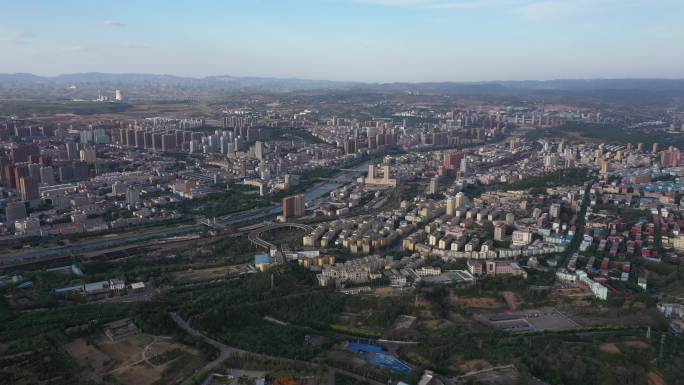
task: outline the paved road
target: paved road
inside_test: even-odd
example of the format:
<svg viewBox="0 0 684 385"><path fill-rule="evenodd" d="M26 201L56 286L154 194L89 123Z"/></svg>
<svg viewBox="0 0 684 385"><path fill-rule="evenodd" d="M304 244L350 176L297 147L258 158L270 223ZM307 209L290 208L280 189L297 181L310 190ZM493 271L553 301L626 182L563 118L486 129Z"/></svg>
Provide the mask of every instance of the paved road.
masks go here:
<svg viewBox="0 0 684 385"><path fill-rule="evenodd" d="M174 322L182 329L190 335L201 338L207 343L220 351L220 356L205 365L201 370L209 375L211 371L220 365L234 354L249 354L260 358L276 360L283 362L298 363L316 367L320 367L320 364L273 356L251 352L229 346L213 339L201 333L190 325L187 321L183 320L177 313L173 312L170 314ZM329 385L335 385L334 379L337 372L353 378L363 381L372 385L386 385L386 384L367 378L345 370L334 368L329 368L328 376L329 380Z"/></svg>
<svg viewBox="0 0 684 385"><path fill-rule="evenodd" d="M139 232L138 231L101 237L97 239L80 242L75 244L36 250L29 250L6 256L0 256L0 267L34 263L71 256L77 254L116 247L133 243L162 239L198 232L203 226L199 224L190 224ZM367 167L367 163L363 163L352 170L346 171L335 177L335 181L324 182L315 184L305 192L306 200L310 202L326 194L362 173ZM275 215L282 211L282 206L278 204L270 207L231 214L217 218L217 222L223 225L230 225L257 220Z"/></svg>
<svg viewBox="0 0 684 385"><path fill-rule="evenodd" d="M35 262L45 258L62 256L118 246L146 240L171 237L191 233L199 230L199 225L183 225L173 228L165 228L147 231L118 234L114 234L94 240L80 242L75 244L36 250L31 250L13 254L8 256L3 256L0 260L0 264L6 265L23 262Z"/></svg>
<svg viewBox="0 0 684 385"><path fill-rule="evenodd" d="M220 365L234 354L237 353L246 353L246 352L236 348L231 347L213 339L202 334L191 326L176 313L170 313L171 316L175 323L187 333L195 337L199 337L212 346L217 349L220 353L219 357L208 363L204 366L202 370L208 373L209 372Z"/></svg>

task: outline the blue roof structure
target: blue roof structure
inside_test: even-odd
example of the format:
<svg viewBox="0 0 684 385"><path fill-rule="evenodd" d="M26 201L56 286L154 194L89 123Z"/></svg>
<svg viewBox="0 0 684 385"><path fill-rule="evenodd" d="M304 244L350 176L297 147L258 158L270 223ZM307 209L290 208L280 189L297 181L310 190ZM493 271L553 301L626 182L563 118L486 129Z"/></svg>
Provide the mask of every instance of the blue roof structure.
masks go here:
<svg viewBox="0 0 684 385"><path fill-rule="evenodd" d="M351 352L358 354L363 357L366 361L374 365L400 373L404 374L408 374L411 372L411 368L406 364L394 356L386 353L383 351L382 347L375 345L352 342L347 342L346 349Z"/></svg>
<svg viewBox="0 0 684 385"><path fill-rule="evenodd" d="M270 263L270 259L268 255L266 254L256 254L254 258L254 262L256 265L263 264L268 264Z"/></svg>
<svg viewBox="0 0 684 385"><path fill-rule="evenodd" d="M352 342L348 342L346 346L347 350L353 353L380 353L384 350L380 346L361 343Z"/></svg>

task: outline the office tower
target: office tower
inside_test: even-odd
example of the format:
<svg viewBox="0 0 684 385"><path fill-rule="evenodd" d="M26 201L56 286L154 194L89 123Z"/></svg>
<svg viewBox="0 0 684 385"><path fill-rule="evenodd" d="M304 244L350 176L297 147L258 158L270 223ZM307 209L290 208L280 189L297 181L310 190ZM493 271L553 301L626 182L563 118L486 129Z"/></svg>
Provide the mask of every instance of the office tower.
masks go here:
<svg viewBox="0 0 684 385"><path fill-rule="evenodd" d="M290 196L282 199L282 215L285 220L287 220L290 218L295 218L299 217L304 216L305 212L305 199L304 194L297 194L299 195Z"/></svg>
<svg viewBox="0 0 684 385"><path fill-rule="evenodd" d="M652 153L655 154L658 152L658 143L656 142L654 142L652 148Z"/></svg>
<svg viewBox="0 0 684 385"><path fill-rule="evenodd" d="M29 176L19 178L20 182L19 189L21 194L22 200L27 201L35 200L39 198L39 183L37 179Z"/></svg>
<svg viewBox="0 0 684 385"><path fill-rule="evenodd" d="M124 100L123 92L122 91L117 89L116 91L115 89L115 100L121 102Z"/></svg>

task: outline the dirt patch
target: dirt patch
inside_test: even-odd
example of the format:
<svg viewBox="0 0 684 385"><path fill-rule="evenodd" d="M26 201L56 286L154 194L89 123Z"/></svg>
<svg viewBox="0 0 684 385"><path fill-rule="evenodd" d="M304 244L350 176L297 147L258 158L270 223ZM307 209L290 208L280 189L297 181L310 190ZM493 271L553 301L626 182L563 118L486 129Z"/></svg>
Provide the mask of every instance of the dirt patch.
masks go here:
<svg viewBox="0 0 684 385"><path fill-rule="evenodd" d="M406 329L411 327L416 320L416 317L405 315L400 315L395 321L393 328L396 329Z"/></svg>
<svg viewBox="0 0 684 385"><path fill-rule="evenodd" d="M97 344L97 348L113 360L120 364L118 366L132 363L143 359L142 353L146 345L150 344L154 339L146 335L138 335L140 336L131 337L115 342L104 342Z"/></svg>
<svg viewBox="0 0 684 385"><path fill-rule="evenodd" d="M480 359L473 360L467 361L457 367L464 373L467 373L482 370L491 368L492 366L488 361Z"/></svg>
<svg viewBox="0 0 684 385"><path fill-rule="evenodd" d="M198 351L183 345L174 342L170 338L139 334L115 342L111 342L103 336L89 344L84 338L75 340L65 345L67 352L84 368L83 373L84 377L96 382L101 382L108 376L115 378L117 382L127 385L150 385L160 381L165 382L182 374L189 374L205 362Z"/></svg>
<svg viewBox="0 0 684 385"><path fill-rule="evenodd" d="M425 320L421 321L421 325L426 328L430 330L437 330L443 327L447 324L449 323L444 320L439 320L434 319L430 320Z"/></svg>
<svg viewBox="0 0 684 385"><path fill-rule="evenodd" d="M620 354L621 352L619 348L613 343L604 343L599 346L599 349L603 352L611 354Z"/></svg>
<svg viewBox="0 0 684 385"><path fill-rule="evenodd" d="M107 355L92 345L86 342L85 338L80 338L68 343L64 346L66 350L81 366L84 366L98 377L114 367L115 362Z"/></svg>
<svg viewBox="0 0 684 385"><path fill-rule="evenodd" d="M486 309L497 309L505 307L503 303L495 298L487 297L458 297L457 302L462 306L471 308Z"/></svg>
<svg viewBox="0 0 684 385"><path fill-rule="evenodd" d="M506 302L510 310L514 311L517 310L521 302L517 295L514 293L510 291L502 291L501 294Z"/></svg>
<svg viewBox="0 0 684 385"><path fill-rule="evenodd" d="M392 287L379 287L373 289L373 293L376 295L386 297L397 297L403 295L402 291Z"/></svg>
<svg viewBox="0 0 684 385"><path fill-rule="evenodd" d="M163 367L154 367L144 362L142 362L125 369L116 374L116 378L122 383L130 385L145 385L152 384L160 380L162 376Z"/></svg>
<svg viewBox="0 0 684 385"><path fill-rule="evenodd" d="M649 344L643 341L627 341L623 343L626 346L639 349L647 349L649 348Z"/></svg>
<svg viewBox="0 0 684 385"><path fill-rule="evenodd" d="M648 385L665 385L665 382L662 377L658 374L654 372L649 372L648 375Z"/></svg>

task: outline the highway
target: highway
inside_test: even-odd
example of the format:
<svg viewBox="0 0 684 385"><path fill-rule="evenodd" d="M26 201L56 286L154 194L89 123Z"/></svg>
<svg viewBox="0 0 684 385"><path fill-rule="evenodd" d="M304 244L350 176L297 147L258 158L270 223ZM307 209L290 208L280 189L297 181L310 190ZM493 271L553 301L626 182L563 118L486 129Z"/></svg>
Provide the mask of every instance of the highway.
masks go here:
<svg viewBox="0 0 684 385"><path fill-rule="evenodd" d="M265 232L276 229L281 228L295 228L303 230L306 234L314 230L312 227L304 224L294 223L274 223L261 227L257 228L249 232L248 236L248 240L257 246L259 246L269 250L277 248L277 246L261 238L261 235Z"/></svg>
<svg viewBox="0 0 684 385"><path fill-rule="evenodd" d="M22 251L4 256L0 256L0 269L20 265L46 261L99 250L135 243L164 239L176 236L185 235L198 232L202 229L202 224L179 225L176 227L164 228L146 231L132 231L128 233L114 234L63 246ZM368 163L366 162L351 170L344 171L331 180L314 184L305 193L305 198L308 204L361 175L368 168ZM282 206L278 204L268 208L254 209L217 218L217 224L224 226L253 221L274 216L282 211Z"/></svg>
<svg viewBox="0 0 684 385"><path fill-rule="evenodd" d="M61 257L80 253L89 252L101 249L110 248L143 241L165 238L197 232L200 228L200 225L181 225L175 228L166 228L142 232L118 234L113 234L103 239L105 237L100 237L94 240L85 241L74 244L34 250L30 249L26 251L0 257L0 268L5 265L12 265L20 263L30 263L45 259Z"/></svg>

